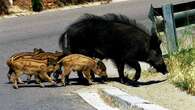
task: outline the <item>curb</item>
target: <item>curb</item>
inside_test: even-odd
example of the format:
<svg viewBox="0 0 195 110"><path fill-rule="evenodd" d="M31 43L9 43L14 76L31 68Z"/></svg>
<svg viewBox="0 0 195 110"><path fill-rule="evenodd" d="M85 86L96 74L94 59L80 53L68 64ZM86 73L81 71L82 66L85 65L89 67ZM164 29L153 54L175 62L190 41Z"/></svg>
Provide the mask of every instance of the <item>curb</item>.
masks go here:
<svg viewBox="0 0 195 110"><path fill-rule="evenodd" d="M81 90L76 91L77 94L81 96L84 100L98 110L169 110L158 105L156 105L148 101L136 96L132 96L126 93L115 87L110 86L106 85L94 85L89 88L85 88Z"/></svg>
<svg viewBox="0 0 195 110"><path fill-rule="evenodd" d="M104 101L105 102L114 107L116 107L120 109L121 110L169 110L158 105L156 105L146 100L142 99L139 97L135 96L131 96L125 92L124 92L119 89L115 87L106 87L108 88L98 89L98 93L99 93L101 97Z"/></svg>
<svg viewBox="0 0 195 110"><path fill-rule="evenodd" d="M98 93L99 93L101 97L104 101L105 102L110 105L110 106L119 108L121 110L169 110L158 105L156 105L148 101L136 96L132 96L126 93L115 87L109 87L109 85L106 89L105 87L102 89L103 88L99 89L98 88Z"/></svg>
<svg viewBox="0 0 195 110"><path fill-rule="evenodd" d="M101 96L98 94L97 89L90 88L86 87L88 88L85 88L74 92L76 93L89 104L98 110L118 110L120 109L116 108L110 106L102 100Z"/></svg>

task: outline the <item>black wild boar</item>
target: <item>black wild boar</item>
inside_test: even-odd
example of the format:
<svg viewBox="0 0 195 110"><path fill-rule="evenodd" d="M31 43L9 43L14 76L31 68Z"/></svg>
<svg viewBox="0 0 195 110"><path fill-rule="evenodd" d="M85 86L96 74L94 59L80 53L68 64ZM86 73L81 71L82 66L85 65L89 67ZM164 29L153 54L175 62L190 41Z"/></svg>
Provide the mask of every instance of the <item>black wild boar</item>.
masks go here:
<svg viewBox="0 0 195 110"><path fill-rule="evenodd" d="M136 73L133 79L136 82L140 77L141 69L140 65L137 61L143 61L148 63L154 67L158 72L165 74L168 72L162 56L162 53L160 47L161 42L156 33L152 32L150 34L143 30L142 26L135 23L135 20L129 20L126 16L122 15L110 14L106 14L102 16L98 16L90 14L85 14L82 18L70 25L67 29L61 36L59 40L60 47L62 48L64 52L69 51L73 53L78 53L93 57L97 57L101 59L107 58L112 59L115 63L118 70L121 82L124 83L126 82L124 76L124 65L126 64L136 69Z"/></svg>

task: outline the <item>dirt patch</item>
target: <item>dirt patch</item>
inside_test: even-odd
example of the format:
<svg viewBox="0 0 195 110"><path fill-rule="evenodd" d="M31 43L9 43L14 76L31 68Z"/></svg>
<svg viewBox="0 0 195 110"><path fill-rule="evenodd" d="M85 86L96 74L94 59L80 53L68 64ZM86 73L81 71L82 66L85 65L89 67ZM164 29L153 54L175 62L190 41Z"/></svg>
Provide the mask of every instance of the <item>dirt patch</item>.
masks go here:
<svg viewBox="0 0 195 110"><path fill-rule="evenodd" d="M71 5L75 5L87 3L92 2L105 2L109 3L111 0L42 0L43 2L43 6L44 10L57 8L66 6ZM14 5L20 7L22 9L28 10L32 10L32 5L31 1L33 0L14 0Z"/></svg>
<svg viewBox="0 0 195 110"><path fill-rule="evenodd" d="M11 18L21 16L26 16L30 15L43 13L47 12L51 12L59 10L68 10L77 8L86 7L90 7L100 5L105 2L92 2L90 3L83 4L77 5L70 5L59 8L50 9L41 11L42 12L34 12L30 10L24 9L24 8L22 9L18 6L15 5L10 7L9 12L11 12L7 15L0 16L0 19Z"/></svg>
<svg viewBox="0 0 195 110"><path fill-rule="evenodd" d="M8 14L9 12L8 11L10 4L7 0L0 0L0 15Z"/></svg>
<svg viewBox="0 0 195 110"><path fill-rule="evenodd" d="M28 10L32 10L32 5L31 1L33 0L15 0L14 3L14 5L20 7L22 9ZM60 0L43 0L43 3L44 9L50 9L60 7L60 2L56 2Z"/></svg>

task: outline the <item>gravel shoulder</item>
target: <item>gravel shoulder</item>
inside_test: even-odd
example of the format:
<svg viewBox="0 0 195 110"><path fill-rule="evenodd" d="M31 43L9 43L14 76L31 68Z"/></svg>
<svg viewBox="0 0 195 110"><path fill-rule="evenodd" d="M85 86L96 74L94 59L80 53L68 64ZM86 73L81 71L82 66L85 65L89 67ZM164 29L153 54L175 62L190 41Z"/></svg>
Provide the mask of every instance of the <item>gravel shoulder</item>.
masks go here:
<svg viewBox="0 0 195 110"><path fill-rule="evenodd" d="M190 110L194 110L195 106L195 96L190 95L176 87L167 80L167 78L168 76L153 72L153 73L146 72L148 67L143 65L142 68L143 71L137 87L136 87L129 85L125 85L118 82L108 82L107 86L108 85L111 86L116 87L127 93L132 96L137 96L148 101L161 106L168 109L173 110L186 110L184 109ZM107 72L109 77L118 77L118 73L112 62L108 60L104 62L107 67L108 72ZM135 71L127 67L126 67L125 71L126 75L131 77Z"/></svg>
<svg viewBox="0 0 195 110"><path fill-rule="evenodd" d="M124 85L117 82L111 82L107 85L110 85L118 88L128 93L128 94L137 96L147 100L163 107L167 108L171 110L186 110L184 109L190 110L194 110L195 106L195 97L185 93L186 92L182 91L171 84L167 81L164 81L165 78L160 75L162 74L159 74L154 77L147 78L143 78L140 80L141 84L139 87L135 87L129 86Z"/></svg>

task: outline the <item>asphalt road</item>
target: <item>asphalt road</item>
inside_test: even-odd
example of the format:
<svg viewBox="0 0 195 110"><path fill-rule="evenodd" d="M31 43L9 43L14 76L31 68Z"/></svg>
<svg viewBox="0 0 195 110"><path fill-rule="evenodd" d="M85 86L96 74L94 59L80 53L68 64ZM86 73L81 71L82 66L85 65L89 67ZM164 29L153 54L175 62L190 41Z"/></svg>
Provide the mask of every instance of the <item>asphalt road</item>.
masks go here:
<svg viewBox="0 0 195 110"><path fill-rule="evenodd" d="M86 87L81 85L73 85L66 87L58 87L54 88L52 87L40 88L36 85L26 86L22 87L17 90L13 89L11 85L7 83L7 79L6 75L8 71L8 67L6 65L6 60L13 54L17 52L31 51L35 48L41 48L47 51L51 51L60 50L58 46L58 39L60 35L64 30L64 29L81 15L84 13L91 13L101 15L107 13L117 13L124 14L131 18L135 19L139 22L143 23L148 27L150 26L150 22L147 18L148 11L151 3L157 7L171 0L128 0L128 2L97 6L88 8L82 8L63 11L50 12L46 12L30 16L26 16L14 18L0 20L0 110L63 110L94 110L94 108L89 105L82 100L79 96L73 93L74 91L84 87ZM172 0L174 3L178 2L187 1L188 0Z"/></svg>

